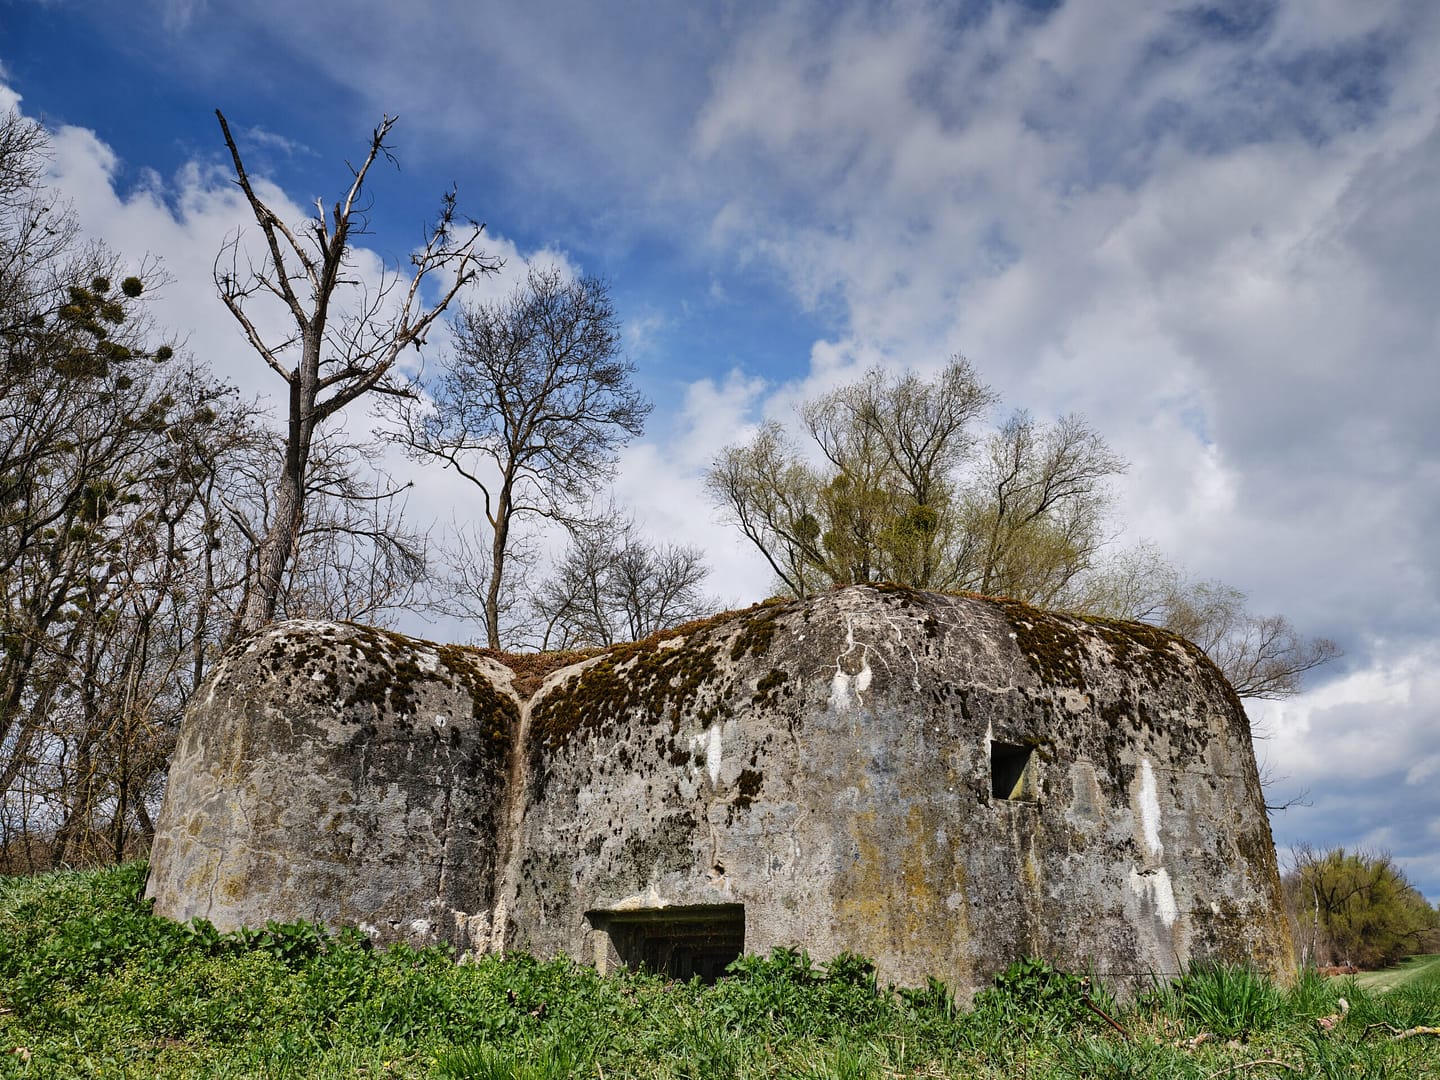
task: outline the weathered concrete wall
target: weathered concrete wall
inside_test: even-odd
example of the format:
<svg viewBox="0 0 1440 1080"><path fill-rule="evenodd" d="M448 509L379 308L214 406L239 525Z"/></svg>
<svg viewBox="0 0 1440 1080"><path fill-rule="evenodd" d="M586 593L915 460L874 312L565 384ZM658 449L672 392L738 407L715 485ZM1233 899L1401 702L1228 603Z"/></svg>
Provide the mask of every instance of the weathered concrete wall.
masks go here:
<svg viewBox="0 0 1440 1080"><path fill-rule="evenodd" d="M288 621L266 630L224 658L183 726L153 847L148 891L160 913L175 919L206 918L223 930L298 919L363 927L383 940L484 946L488 941L499 836L506 807L508 753L519 713L507 670L469 650L438 647L357 626Z"/></svg>
<svg viewBox="0 0 1440 1080"><path fill-rule="evenodd" d="M506 944L542 953L604 954L585 912L742 902L747 951L800 942L819 957L850 949L876 958L883 976L907 984L933 974L957 986L976 986L1017 957L1040 954L1063 966L1118 974L1172 971L1192 955L1250 959L1278 973L1290 964L1271 841L1244 713L1212 665L1191 645L1141 625L1092 624L993 601L861 588L757 612L656 645L617 650L568 678L532 705L526 751L526 795ZM991 741L1034 749L1018 800L992 796Z"/></svg>
<svg viewBox="0 0 1440 1080"><path fill-rule="evenodd" d="M914 984L932 974L967 989L1027 953L1113 975L1172 972L1191 957L1245 958L1283 975L1291 964L1273 852L1244 712L1216 670L1193 645L1139 624L1092 623L998 601L862 587L728 616L658 642L622 647L554 675L517 711L504 670L475 654L423 645L352 628L280 628L230 659L187 724L151 864L158 911L178 918L205 914L222 925L297 917L368 924L392 938L417 919L459 928L445 937L473 948L516 948L615 963L614 940L601 928L634 912L743 910L746 951L801 944L820 959L846 949L875 957L883 978ZM459 669L496 680L487 702L478 733L463 727L465 683L446 673ZM385 728L396 750L377 774L357 767L381 731L359 731L365 721ZM370 635L388 650L389 673L361 662L345 635ZM254 803L291 803L257 830ZM390 704L347 688L389 682ZM355 838L343 859L327 853L330 834ZM447 715L451 744L426 726ZM1019 768L1025 771L998 784L992 769Z"/></svg>

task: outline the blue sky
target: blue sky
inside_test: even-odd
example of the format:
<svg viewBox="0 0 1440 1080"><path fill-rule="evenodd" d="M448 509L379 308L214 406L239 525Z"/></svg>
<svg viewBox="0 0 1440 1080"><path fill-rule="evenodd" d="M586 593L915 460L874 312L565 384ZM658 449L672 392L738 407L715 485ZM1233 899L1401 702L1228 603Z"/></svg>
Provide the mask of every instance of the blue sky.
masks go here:
<svg viewBox="0 0 1440 1080"><path fill-rule="evenodd" d="M1388 848L1432 899L1440 899L1440 373L1440 7L1423 0L1240 0L1230 3L777 4L761 16L733 3L601 4L276 3L138 2L130 5L0 0L0 96L53 131L54 176L90 231L129 255L160 254L172 274L156 316L247 391L274 392L213 296L209 265L224 235L242 222L212 111L220 106L241 136L249 164L300 217L316 195L333 196L382 112L402 117L393 139L402 168L378 175L371 247L382 258L404 253L451 182L514 273L550 257L610 279L642 385L658 406L645 439L626 450L616 491L657 535L706 547L720 598L746 603L770 591L764 565L716 520L697 483L716 451L766 417L789 418L795 401L877 364L931 370L961 351L1012 406L1046 417L1081 410L1132 465L1118 486L1117 543L1150 540L1198 577L1218 577L1346 650L1297 700L1251 708L1281 794L1308 787L1312 802L1275 818L1276 840ZM414 512L465 513L466 493L420 477Z"/></svg>

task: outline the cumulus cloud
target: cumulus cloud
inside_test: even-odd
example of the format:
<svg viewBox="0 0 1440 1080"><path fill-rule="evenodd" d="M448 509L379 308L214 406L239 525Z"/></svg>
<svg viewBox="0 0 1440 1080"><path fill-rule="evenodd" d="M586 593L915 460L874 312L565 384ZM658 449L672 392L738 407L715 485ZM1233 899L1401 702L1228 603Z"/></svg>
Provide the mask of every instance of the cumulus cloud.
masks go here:
<svg viewBox="0 0 1440 1080"><path fill-rule="evenodd" d="M1378 641L1373 652L1380 658L1372 665L1317 688L1296 699L1251 709L1258 727L1269 734L1260 747L1285 777L1276 784L1281 792L1309 791L1309 805L1294 806L1278 816L1273 827L1280 848L1325 837L1325 844L1389 851L1425 889L1432 901L1440 901L1440 859L1437 855L1435 824L1440 818L1440 756L1433 743L1440 703L1440 647L1433 643L1405 652Z"/></svg>
<svg viewBox="0 0 1440 1080"><path fill-rule="evenodd" d="M1355 21L1334 16L1324 41L1289 17L1236 26L1208 25L1157 10L1111 18L1074 3L1041 20L998 5L978 25L952 31L934 10L839 17L817 32L812 11L791 8L748 34L718 70L714 94L697 121L695 151L716 171L757 168L772 182L716 213L719 234L786 264L801 299L843 294L849 334L824 354L877 348L893 363L927 362L950 351L966 351L1012 402L1045 413L1080 407L1136 466L1125 483L1126 503L1148 536L1188 538L1179 554L1201 573L1233 576L1266 601L1289 598L1303 579L1333 578L1333 588L1377 617L1384 600L1364 601L1362 581L1378 564L1433 586L1433 558L1407 525L1399 507L1440 506L1432 475L1411 466L1435 454L1436 381L1420 378L1436 328L1433 306L1416 294L1436 271L1432 202L1437 107L1415 84L1424 53L1395 44L1424 14L1403 4ZM1432 589L1409 607L1416 626L1434 612ZM1380 64L1369 52L1376 34L1391 43ZM1399 526L1378 536L1363 524L1389 519ZM1312 618L1334 595L1306 609ZM1171 63L1153 64L1162 45Z"/></svg>

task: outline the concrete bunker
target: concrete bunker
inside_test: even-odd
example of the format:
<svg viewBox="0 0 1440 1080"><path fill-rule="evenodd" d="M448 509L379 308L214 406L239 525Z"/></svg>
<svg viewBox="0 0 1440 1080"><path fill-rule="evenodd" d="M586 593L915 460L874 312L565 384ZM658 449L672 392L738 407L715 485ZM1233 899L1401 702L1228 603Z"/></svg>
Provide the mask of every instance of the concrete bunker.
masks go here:
<svg viewBox="0 0 1440 1080"><path fill-rule="evenodd" d="M148 890L162 916L208 918L222 929L298 919L365 927L378 941L445 942L464 952L520 950L707 978L743 951L801 946L820 962L847 950L874 958L880 980L917 986L933 975L963 993L1027 954L1112 979L1179 972L1191 959L1243 961L1285 978L1293 963L1248 723L1230 687L1196 646L1151 627L1043 612L1011 601L862 585L725 615L559 668L347 625L281 623L234 648L220 663L184 723L153 848Z"/></svg>

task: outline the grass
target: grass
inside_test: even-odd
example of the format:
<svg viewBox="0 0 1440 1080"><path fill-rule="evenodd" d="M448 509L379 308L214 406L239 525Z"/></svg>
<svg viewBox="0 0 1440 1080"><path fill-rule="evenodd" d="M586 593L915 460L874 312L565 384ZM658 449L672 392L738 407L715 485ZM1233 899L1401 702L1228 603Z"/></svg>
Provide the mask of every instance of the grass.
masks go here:
<svg viewBox="0 0 1440 1080"><path fill-rule="evenodd" d="M145 867L136 864L100 871L0 880L0 1077L261 1077L474 1080L554 1080L572 1077L657 1080L898 1080L902 1078L1176 1078L1390 1077L1440 1080L1440 1038L1395 1039L1391 1031L1440 1022L1440 982L1418 978L1381 994L1358 982L1307 977L1281 990L1243 969L1201 965L1122 1008L1094 987L1088 1000L1115 1018L1127 1035L1116 1032L1087 1005L1083 981L1034 959L1017 963L963 1010L940 983L901 992L878 986L869 961L846 955L821 965L790 949L741 959L712 987L640 975L605 977L565 959L543 962L519 955L458 964L438 950L372 950L357 933L330 935L302 923L222 936L206 925L181 926L153 917L140 897ZM1316 1021L1337 1012L1342 993L1351 1001L1350 1015L1327 1032Z"/></svg>
<svg viewBox="0 0 1440 1080"><path fill-rule="evenodd" d="M1406 986L1440 985L1440 954L1429 954L1411 957L1396 966L1378 971L1362 973L1353 977L1357 984L1372 992L1382 992Z"/></svg>

